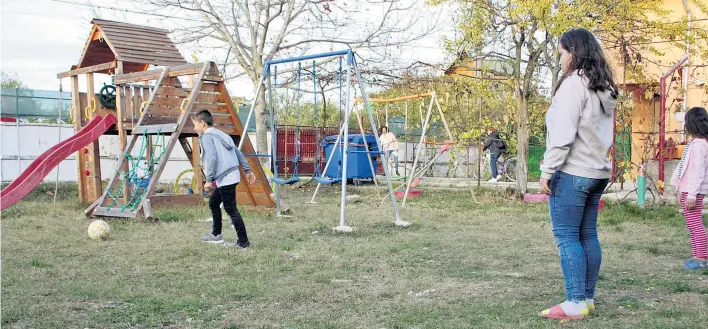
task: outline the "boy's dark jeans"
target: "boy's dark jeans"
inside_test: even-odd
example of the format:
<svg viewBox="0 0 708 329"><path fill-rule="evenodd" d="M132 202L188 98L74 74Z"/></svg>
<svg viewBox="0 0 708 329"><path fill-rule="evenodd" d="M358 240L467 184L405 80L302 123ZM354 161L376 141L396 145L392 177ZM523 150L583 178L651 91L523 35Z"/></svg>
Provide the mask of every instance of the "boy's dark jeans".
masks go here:
<svg viewBox="0 0 708 329"><path fill-rule="evenodd" d="M215 188L209 199L209 206L212 214L213 224L212 234L216 236L222 233L222 212L219 205L223 202L225 211L229 215L236 230L238 239L240 243L244 243L248 242L248 239L244 222L237 208L236 197L236 186L239 184L233 184Z"/></svg>
<svg viewBox="0 0 708 329"><path fill-rule="evenodd" d="M490 153L490 163L492 175L492 179L496 179L499 174L498 173L498 169L497 165L499 157L500 157L500 153Z"/></svg>

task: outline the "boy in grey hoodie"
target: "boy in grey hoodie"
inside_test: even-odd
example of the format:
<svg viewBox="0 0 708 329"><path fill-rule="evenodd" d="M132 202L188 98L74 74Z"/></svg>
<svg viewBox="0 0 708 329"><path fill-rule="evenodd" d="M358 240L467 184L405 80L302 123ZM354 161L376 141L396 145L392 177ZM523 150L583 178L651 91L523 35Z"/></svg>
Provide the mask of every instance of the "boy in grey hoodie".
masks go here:
<svg viewBox="0 0 708 329"><path fill-rule="evenodd" d="M246 158L236 145L231 137L225 133L213 127L214 123L213 117L209 111L203 110L190 117L199 136L199 140L202 150L202 162L205 166L206 178L204 187L208 192L215 185L215 190L210 194L209 205L212 214L213 222L212 233L203 237L201 241L212 243L223 243L222 232L222 214L220 206L223 202L225 210L230 217L237 233L237 238L235 243L226 245L246 248L250 246L244 222L236 206L236 187L240 180L239 166L242 167L250 184L255 183L255 177Z"/></svg>

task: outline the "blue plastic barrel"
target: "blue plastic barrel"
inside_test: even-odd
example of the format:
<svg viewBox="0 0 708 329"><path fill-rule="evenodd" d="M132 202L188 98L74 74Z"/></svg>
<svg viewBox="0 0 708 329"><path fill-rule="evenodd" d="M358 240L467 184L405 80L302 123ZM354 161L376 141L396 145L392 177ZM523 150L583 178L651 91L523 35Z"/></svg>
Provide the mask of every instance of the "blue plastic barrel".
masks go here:
<svg viewBox="0 0 708 329"><path fill-rule="evenodd" d="M348 148L349 155L348 156L347 179L369 179L374 177L370 167L368 157L370 157L375 171L377 165L378 147L375 136L369 135L354 134L348 136L349 141ZM326 176L332 178L341 178L342 166L342 155L343 145L335 145L337 135L325 137L321 144L324 148L325 162L333 151L334 153L331 162L326 172ZM364 144L364 137L370 149L367 150Z"/></svg>

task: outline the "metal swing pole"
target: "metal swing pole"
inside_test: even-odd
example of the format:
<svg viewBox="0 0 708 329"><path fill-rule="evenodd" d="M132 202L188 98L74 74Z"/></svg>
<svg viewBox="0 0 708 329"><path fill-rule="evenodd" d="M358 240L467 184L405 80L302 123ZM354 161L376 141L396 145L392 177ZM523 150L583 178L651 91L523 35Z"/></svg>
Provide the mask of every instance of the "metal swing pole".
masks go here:
<svg viewBox="0 0 708 329"><path fill-rule="evenodd" d="M340 65L339 72L339 120L338 125L339 123L340 130L339 135L344 133L341 129L349 129L343 126L343 117L342 108L343 104L342 85L342 76L343 74L342 65L343 61L341 55L339 58ZM335 147L339 146L340 158L343 153L343 145L335 143ZM341 179L341 165L338 169L338 173ZM341 136L338 136L339 139Z"/></svg>
<svg viewBox="0 0 708 329"><path fill-rule="evenodd" d="M389 106L386 106L385 109L385 121L387 129L390 129L389 124Z"/></svg>
<svg viewBox="0 0 708 329"><path fill-rule="evenodd" d="M357 116L357 121L365 148L366 148L367 152L371 152L369 150L369 145L365 137L365 132L362 124L362 120L358 119L360 118L360 114L358 110L356 110ZM373 164L370 153L367 153L367 158L372 175L374 183L374 185L378 187L378 183L375 176L376 176L376 172L374 167ZM379 145L378 142L377 140L377 145Z"/></svg>
<svg viewBox="0 0 708 329"><path fill-rule="evenodd" d="M345 213L346 199L347 172L348 166L347 162L348 160L348 146L349 142L348 137L348 130L349 118L351 110L351 70L353 62L353 55L350 51L347 56L347 68L346 77L347 81L346 92L345 113L343 127L343 136L342 141L343 145L342 158L342 179L341 188L340 211L340 219L339 226L334 229L338 231L349 232L353 230L351 227L346 225Z"/></svg>
<svg viewBox="0 0 708 329"><path fill-rule="evenodd" d="M408 102L406 99L405 104L405 112L404 133L404 147L405 145L404 154L404 176L408 176L407 169L408 171L407 167L408 143Z"/></svg>
<svg viewBox="0 0 708 329"><path fill-rule="evenodd" d="M352 52L351 57L351 62L364 100L364 104L367 110L368 115L377 144L380 145L380 138L373 114L369 106L370 102L360 72L357 67L355 58ZM386 165L384 167L384 171L389 191L390 198L391 198L395 220L394 224L397 226L405 227L410 225L410 223L401 220L397 202L394 195L390 173ZM388 162L388 156L384 153L384 161Z"/></svg>
<svg viewBox="0 0 708 329"><path fill-rule="evenodd" d="M415 168L418 162L420 155L420 151L422 148L426 133L430 118L432 112L432 108L434 99L431 98L425 120L422 127L421 135L419 143L419 147L416 150L416 154L414 159L413 168L413 175L409 176L401 207L404 207L405 205L408 193L409 193L411 184L415 175ZM433 98L436 96L433 94Z"/></svg>
<svg viewBox="0 0 708 329"><path fill-rule="evenodd" d="M319 166L320 168L319 153L320 153L319 140L320 135L319 133L317 103L317 80L316 67L316 63L313 59L312 66L313 88L313 113L314 119L313 123L315 127L315 141L316 141L314 165L315 167L315 173L317 173Z"/></svg>
<svg viewBox="0 0 708 329"><path fill-rule="evenodd" d="M295 150L294 173L295 177L299 177L299 172L298 172L300 157L300 140L299 121L301 112L299 106L300 106L301 88L300 84L301 82L301 63L298 63L297 82L296 106L297 114L296 121L295 144Z"/></svg>
<svg viewBox="0 0 708 329"><path fill-rule="evenodd" d="M273 178L278 177L277 162L277 135L275 123L276 116L275 113L275 108L273 100L273 88L270 79L270 74L269 69L267 73L268 78L266 81L268 90L270 107L271 111L270 115L271 121L271 147L272 151L271 158L273 169ZM276 183L275 186L276 215L280 218L282 216L280 202L279 188L279 184ZM277 66L274 72L274 78L277 79Z"/></svg>
<svg viewBox="0 0 708 329"><path fill-rule="evenodd" d="M339 62L339 119L338 123L340 127L342 123L342 73L342 58L340 55Z"/></svg>

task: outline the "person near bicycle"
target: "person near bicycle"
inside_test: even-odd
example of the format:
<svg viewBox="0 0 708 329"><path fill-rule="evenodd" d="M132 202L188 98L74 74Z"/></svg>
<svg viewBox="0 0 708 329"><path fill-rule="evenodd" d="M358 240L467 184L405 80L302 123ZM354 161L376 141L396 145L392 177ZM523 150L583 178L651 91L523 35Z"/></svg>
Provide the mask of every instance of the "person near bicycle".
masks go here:
<svg viewBox="0 0 708 329"><path fill-rule="evenodd" d="M501 139L498 131L494 127L489 127L487 130L488 135L483 149L484 153L488 148L490 151L490 165L491 169L492 177L488 182L496 182L500 180L501 176L498 172L497 163L500 156L505 152L506 148L506 143Z"/></svg>
<svg viewBox="0 0 708 329"><path fill-rule="evenodd" d="M391 167L395 168L396 175L400 176L398 169L398 149L399 145L396 137L393 133L389 131L387 126L382 126L380 135L381 149L387 156L389 164L389 174L391 171Z"/></svg>

